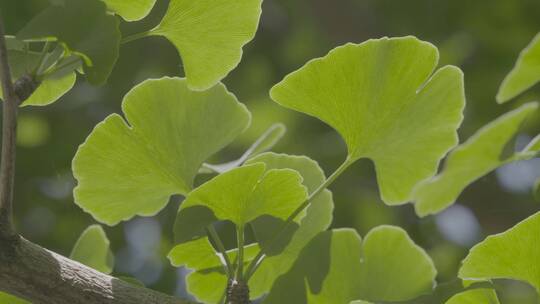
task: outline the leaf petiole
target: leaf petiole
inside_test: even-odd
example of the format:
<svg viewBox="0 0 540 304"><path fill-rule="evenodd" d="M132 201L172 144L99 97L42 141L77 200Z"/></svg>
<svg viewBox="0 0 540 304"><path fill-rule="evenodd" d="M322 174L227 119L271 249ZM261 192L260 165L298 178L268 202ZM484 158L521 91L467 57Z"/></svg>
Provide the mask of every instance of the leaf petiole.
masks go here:
<svg viewBox="0 0 540 304"><path fill-rule="evenodd" d="M129 43L130 42L146 37L150 36L152 31L144 31L146 32L142 32L138 33L125 37L121 40L121 44Z"/></svg>
<svg viewBox="0 0 540 304"><path fill-rule="evenodd" d="M209 237L210 237L217 247L217 248L223 257L225 263L227 275L230 278L234 277L233 276L234 271L233 267L226 250L222 241L214 227L211 223L207 228L207 232Z"/></svg>

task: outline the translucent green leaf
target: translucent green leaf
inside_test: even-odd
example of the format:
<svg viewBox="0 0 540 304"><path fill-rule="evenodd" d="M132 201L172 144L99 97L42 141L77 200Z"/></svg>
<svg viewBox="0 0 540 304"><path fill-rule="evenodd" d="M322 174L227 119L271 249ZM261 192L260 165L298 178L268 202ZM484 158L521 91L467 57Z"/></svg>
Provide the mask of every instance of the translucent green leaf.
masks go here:
<svg viewBox="0 0 540 304"><path fill-rule="evenodd" d="M283 124L279 123L273 125L260 136L244 153L241 157L233 161L228 162L220 164L204 164L199 173L222 173L228 171L232 169L240 166L250 158L256 155L271 149L283 136L285 134L286 128Z"/></svg>
<svg viewBox="0 0 540 304"><path fill-rule="evenodd" d="M73 161L73 172L79 184L74 191L75 202L99 221L109 224L114 224L137 215L153 215L164 207L172 194L187 194L192 188L193 180L201 165L205 160L228 144L249 125L250 115L246 108L221 84L203 92L193 91L187 88L186 80L177 78L164 78L156 80L148 80L133 88L125 97L122 106L127 120L116 114L110 115L94 129L84 144L80 146Z"/></svg>
<svg viewBox="0 0 540 304"><path fill-rule="evenodd" d="M194 270L186 277L187 289L193 295L200 301L207 303L218 303L224 294L224 291L227 285L227 278L221 255L216 252L206 237L180 244L174 247L169 254L168 257L172 265L176 267L184 266ZM245 261L246 265L252 260L260 248L254 244L244 247ZM230 259L234 261L237 254L237 249L226 252Z"/></svg>
<svg viewBox="0 0 540 304"><path fill-rule="evenodd" d="M128 1L124 0L103 0L107 5L109 9L110 9L127 21L137 21L143 18L148 15L155 4L156 0L132 0Z"/></svg>
<svg viewBox="0 0 540 304"><path fill-rule="evenodd" d="M24 300L14 296L6 293L0 292L0 303L11 304L30 304L30 302Z"/></svg>
<svg viewBox="0 0 540 304"><path fill-rule="evenodd" d="M431 291L434 285L436 271L429 256L409 238L406 232L400 228L389 226L381 226L370 231L362 244L355 231L347 229L323 232L308 244L291 270L277 280L264 303L347 303L356 299L365 299L371 301L402 301L414 298L420 295Z"/></svg>
<svg viewBox="0 0 540 304"><path fill-rule="evenodd" d="M264 163L256 163L231 170L215 177L191 192L182 204L178 212L177 222L182 222L182 218L187 216L190 208L205 207L209 209L218 220L228 220L240 227L263 215L267 215L280 219L286 219L307 197L307 190L302 184L302 177L296 171L289 169L276 169L266 170ZM194 227L183 227L191 231ZM203 224L202 220L199 225Z"/></svg>
<svg viewBox="0 0 540 304"><path fill-rule="evenodd" d="M527 47L523 49L514 67L511 71L505 78L500 87L496 97L498 103L503 103L517 96L535 84L540 80L540 32L534 38Z"/></svg>
<svg viewBox="0 0 540 304"><path fill-rule="evenodd" d="M260 17L262 0L199 0L195 1L189 0L171 0L165 16L159 25L149 33L153 35L162 35L172 42L181 54L184 70L190 88L204 90L214 85L222 79L239 64L242 54L242 47L254 37Z"/></svg>
<svg viewBox="0 0 540 304"><path fill-rule="evenodd" d="M432 74L438 62L438 52L435 46L412 37L370 40L361 44L348 44L334 49L325 57L313 60L272 88L271 99L284 106L318 118L331 126L339 132L347 144L350 162L362 158L370 158L375 164L382 199L388 204L394 205L409 202L412 189L418 182L434 175L440 160L458 141L456 130L460 124L464 105L463 76L458 68L451 66L444 67Z"/></svg>
<svg viewBox="0 0 540 304"><path fill-rule="evenodd" d="M416 214L423 216L439 212L453 204L463 190L471 183L504 164L514 161L534 157L538 151L532 151L538 148L535 141L521 152L513 153L513 141L523 123L539 106L535 103L529 103L500 117L482 128L464 143L452 151L445 163L444 170L434 178L418 185L414 192Z"/></svg>
<svg viewBox="0 0 540 304"><path fill-rule="evenodd" d="M532 285L540 295L540 265L539 261L540 253L540 213L536 213L505 232L487 237L486 239L472 248L467 256L463 261L462 267L459 271L459 277L465 280L486 280L504 278L517 280L526 282Z"/></svg>
<svg viewBox="0 0 540 304"><path fill-rule="evenodd" d="M256 298L270 290L274 281L280 276L289 271L303 248L319 233L328 229L332 221L333 204L331 192L326 190L314 199L307 209L304 218L300 215L282 236L279 243L274 245L273 250L267 250L267 255L249 282L251 297ZM280 169L289 168L297 171L303 176L303 184L307 187L309 192L313 191L326 179L323 171L316 162L304 156L295 156L283 154L265 153L250 159L247 163L263 162L269 169ZM259 242L265 247L265 241L272 239L276 231L280 229L283 223L268 217L263 217L252 222L252 227Z"/></svg>
<svg viewBox="0 0 540 304"><path fill-rule="evenodd" d="M75 245L71 253L70 258L106 274L110 274L112 272L114 263L114 257L110 249L110 243L103 229L100 225L91 225L81 235Z"/></svg>
<svg viewBox="0 0 540 304"><path fill-rule="evenodd" d="M498 297L493 289L473 289L458 294L449 299L445 304L499 304Z"/></svg>
<svg viewBox="0 0 540 304"><path fill-rule="evenodd" d="M120 33L117 18L107 13L105 4L98 0L71 0L62 5L53 5L46 9L29 22L17 35L18 40L57 40L63 43L67 49L83 57L85 63L83 67L84 73L90 83L98 85L105 83L118 57L120 40Z"/></svg>
<svg viewBox="0 0 540 304"><path fill-rule="evenodd" d="M42 106L50 104L56 101L73 87L77 78L73 71L70 71L61 75L53 75L44 79L36 90L28 99L23 102L21 106L26 106L30 105L35 106ZM24 50L24 44L23 42L12 37L7 41L11 41L8 56L11 70L12 80L14 81L25 74L30 73L34 70L39 63L40 59L40 54L26 50ZM0 87L0 97L3 97L2 89ZM52 53L48 55L53 55Z"/></svg>

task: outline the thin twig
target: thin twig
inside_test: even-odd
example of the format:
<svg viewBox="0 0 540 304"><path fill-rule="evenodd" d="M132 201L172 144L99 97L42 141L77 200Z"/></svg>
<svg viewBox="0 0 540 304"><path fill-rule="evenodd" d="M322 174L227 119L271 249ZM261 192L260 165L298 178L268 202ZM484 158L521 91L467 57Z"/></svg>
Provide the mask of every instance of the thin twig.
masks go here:
<svg viewBox="0 0 540 304"><path fill-rule="evenodd" d="M3 21L0 15L0 79L2 86L4 99L3 106L2 139L2 143L0 167L0 237L7 238L12 238L16 235L12 219L12 207L14 184L15 163L16 149L16 139L17 111L19 103L19 99L16 93L12 82L9 64L3 24Z"/></svg>

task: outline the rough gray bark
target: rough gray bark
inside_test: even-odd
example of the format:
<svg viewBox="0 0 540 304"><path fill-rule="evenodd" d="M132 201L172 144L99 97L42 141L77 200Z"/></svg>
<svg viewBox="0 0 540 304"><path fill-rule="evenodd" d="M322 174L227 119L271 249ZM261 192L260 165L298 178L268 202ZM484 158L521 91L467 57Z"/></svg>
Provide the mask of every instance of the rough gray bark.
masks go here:
<svg viewBox="0 0 540 304"><path fill-rule="evenodd" d="M24 239L20 238L12 241L0 241L0 290L28 300L36 304L74 304L79 303L92 304L133 303L156 304L187 304L191 302L172 297L152 290L136 286L113 277L106 275L86 266L43 248Z"/></svg>

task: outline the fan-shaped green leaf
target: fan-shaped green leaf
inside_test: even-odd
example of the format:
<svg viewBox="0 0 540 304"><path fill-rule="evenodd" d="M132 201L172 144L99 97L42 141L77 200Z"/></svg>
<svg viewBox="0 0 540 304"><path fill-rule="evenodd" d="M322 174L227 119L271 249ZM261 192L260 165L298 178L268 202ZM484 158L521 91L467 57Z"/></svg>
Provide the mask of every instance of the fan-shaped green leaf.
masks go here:
<svg viewBox="0 0 540 304"><path fill-rule="evenodd" d="M540 253L540 212L524 220L512 228L500 234L489 236L483 241L472 248L464 261L459 273L459 277L465 280L486 280L504 278L518 280L526 282L532 285L540 295L540 265L539 261Z"/></svg>
<svg viewBox="0 0 540 304"><path fill-rule="evenodd" d="M348 44L334 49L325 57L313 60L272 88L271 98L283 106L317 117L331 126L339 132L347 144L350 162L362 158L369 158L374 161L382 197L386 203L394 205L404 203L410 200L411 191L418 182L430 177L435 173L440 159L458 142L456 130L460 124L464 105L463 76L458 68L450 66L441 68L432 75L438 60L438 52L435 46L412 37L371 40L361 44Z"/></svg>
<svg viewBox="0 0 540 304"><path fill-rule="evenodd" d="M114 256L110 249L110 243L102 227L98 225L91 225L81 235L75 245L71 253L70 258L82 263L99 271L108 274L112 273L114 262Z"/></svg>
<svg viewBox="0 0 540 304"><path fill-rule="evenodd" d="M534 141L521 152L513 152L513 140L523 123L539 106L535 102L523 106L500 117L482 128L464 143L452 151L445 163L444 170L437 176L418 185L414 192L415 208L418 215L423 216L439 212L453 204L463 190L471 183L500 166L512 161L531 158L535 156L538 148Z"/></svg>
<svg viewBox="0 0 540 304"><path fill-rule="evenodd" d="M108 224L115 224L136 215L152 215L164 207L172 194L187 194L192 188L193 180L202 163L210 156L228 144L249 125L250 115L246 108L221 84L203 92L188 90L185 79L173 78L164 78L157 80L148 80L135 87L125 97L122 106L127 122L117 114L110 115L94 129L83 145L81 145L73 161L73 172L79 183L74 192L75 202L98 220Z"/></svg>
<svg viewBox="0 0 540 304"><path fill-rule="evenodd" d="M295 264L288 273L278 279L264 303L293 303L297 304L306 303L347 303L356 299L365 299L371 301L402 301L411 299L432 290L436 273L433 263L427 254L410 239L405 231L398 227L386 226L381 226L370 231L362 244L356 232L349 230L337 230L324 232L320 234L305 247Z"/></svg>
<svg viewBox="0 0 540 304"><path fill-rule="evenodd" d="M262 0L237 0L233 1L225 0L171 0L165 16L159 25L149 33L153 35L162 35L172 42L181 54L184 70L190 88L204 90L214 85L222 79L239 64L242 54L242 47L254 37L261 12L261 6Z"/></svg>
<svg viewBox="0 0 540 304"><path fill-rule="evenodd" d="M449 299L445 304L499 304L498 297L493 289L473 289L458 294Z"/></svg>
<svg viewBox="0 0 540 304"><path fill-rule="evenodd" d="M532 86L540 80L540 33L538 33L526 48L522 50L513 69L511 71L505 78L500 87L496 97L498 103L503 103L517 96Z"/></svg>
<svg viewBox="0 0 540 304"><path fill-rule="evenodd" d="M62 5L53 5L46 9L29 22L18 34L17 38L21 40L57 40L64 44L67 49L83 57L85 63L83 69L88 81L93 84L103 84L107 79L113 68L118 56L120 40L120 34L117 18L107 13L105 4L98 0L71 0Z"/></svg>
<svg viewBox="0 0 540 304"><path fill-rule="evenodd" d="M202 173L213 173L211 172L222 173L228 171L232 169L240 166L250 158L256 155L271 149L283 136L285 134L286 128L282 123L278 123L273 125L260 136L244 153L241 157L233 161L215 165L213 164L204 164L200 171Z"/></svg>
<svg viewBox="0 0 540 304"><path fill-rule="evenodd" d="M132 0L128 1L124 0L103 0L107 5L109 9L110 9L127 21L137 21L143 18L148 15L155 4L156 0Z"/></svg>
<svg viewBox="0 0 540 304"><path fill-rule="evenodd" d="M307 191L302 184L302 177L296 171L289 169L276 169L266 170L264 163L256 163L231 170L215 177L191 192L181 205L177 221L181 222L184 215L185 210L196 207L206 207L213 213L218 220L228 220L240 227L263 215L268 215L280 219L285 219L302 203L307 199Z"/></svg>

